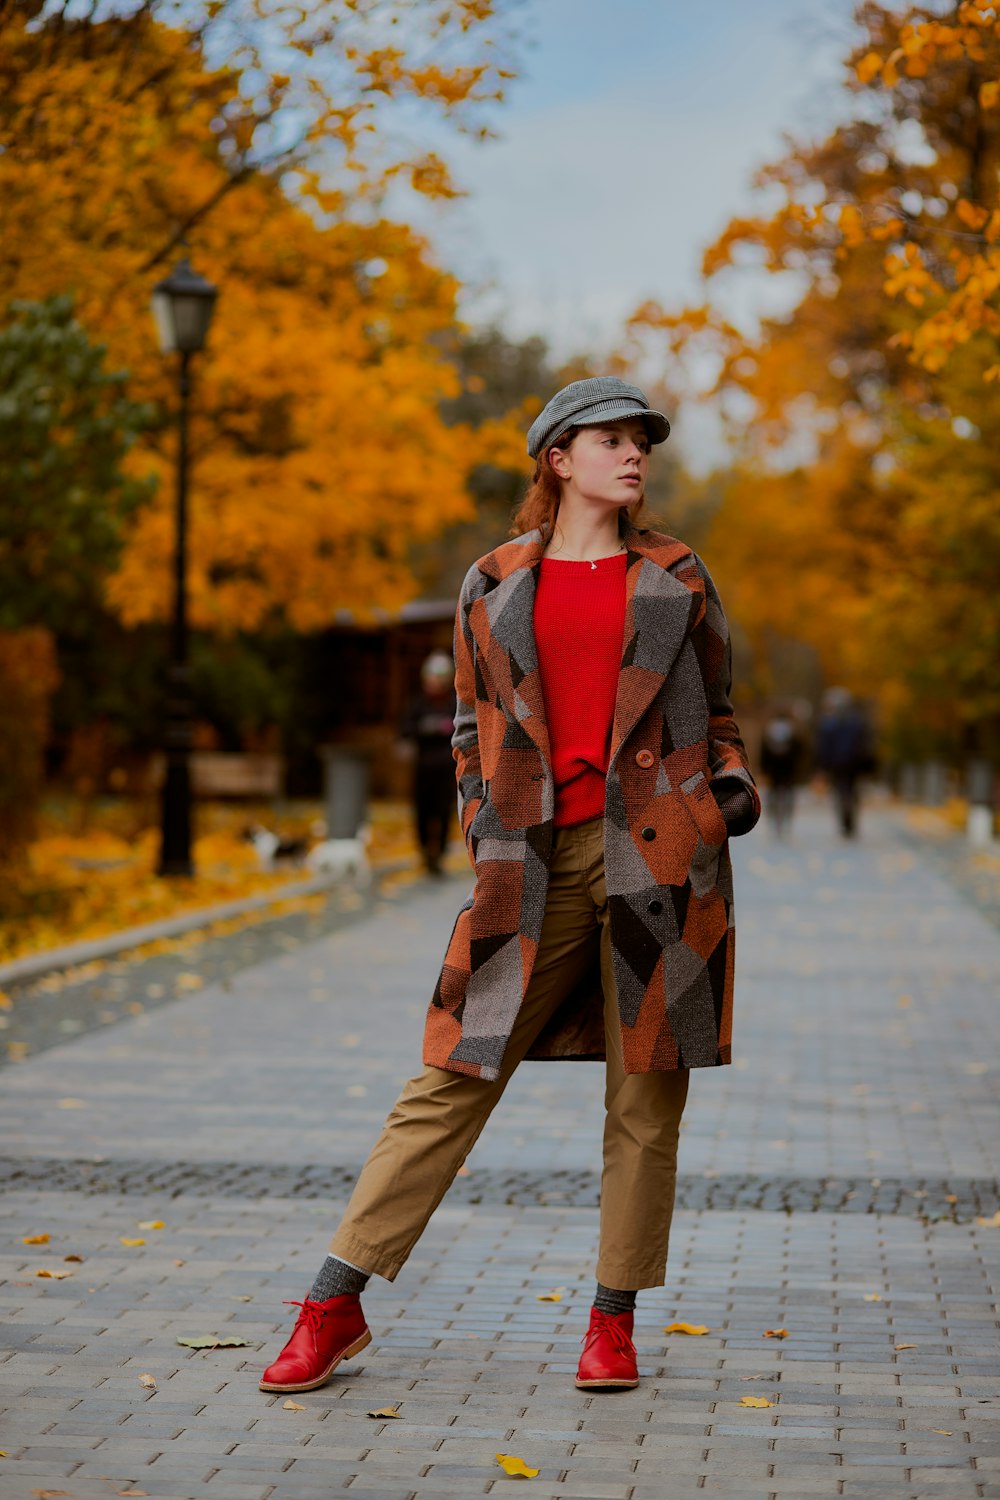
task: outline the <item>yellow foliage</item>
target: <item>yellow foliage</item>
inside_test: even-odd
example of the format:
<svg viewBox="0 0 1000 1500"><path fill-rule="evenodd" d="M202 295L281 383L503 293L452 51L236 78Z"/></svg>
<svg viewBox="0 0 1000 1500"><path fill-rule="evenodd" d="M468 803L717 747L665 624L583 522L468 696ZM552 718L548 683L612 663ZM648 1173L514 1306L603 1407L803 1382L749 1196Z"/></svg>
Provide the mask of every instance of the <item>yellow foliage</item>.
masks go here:
<svg viewBox="0 0 1000 1500"><path fill-rule="evenodd" d="M722 400L733 445L733 466L714 480L717 509L704 549L754 662L756 689L765 694L783 687L771 674L779 643L793 641L814 651L823 675L878 703L885 727L939 748L954 747L1000 720L996 651L1000 622L995 559L1000 553L1000 462L992 437L1000 420L1000 192L1000 143L991 117L982 114L977 146L967 128L969 65L1000 77L1000 22L993 6L937 22L915 6L904 13L870 2L858 14L868 38L852 60L856 84L874 91L858 114L818 144L800 146L758 174L759 186L784 189L785 202L769 217L735 219L703 256L707 282L724 267L754 264L779 275L792 268L806 284L798 305L751 336L724 327L711 303L695 315L641 307L632 323L674 360L719 371L708 395ZM934 152L920 162L891 157L895 126L902 119L918 122Z"/></svg>
<svg viewBox="0 0 1000 1500"><path fill-rule="evenodd" d="M982 228L990 217L988 210L981 205L974 204L965 199L959 199L955 206L957 216L962 223L971 229L976 230Z"/></svg>
<svg viewBox="0 0 1000 1500"><path fill-rule="evenodd" d="M267 893L279 904L283 888L303 880L303 870L262 871L252 846L240 836L243 826L256 817L268 822L269 809L200 802L197 813L199 827L193 851L196 874L189 879L160 879L156 873L160 833L152 825L134 830L135 812L124 804L106 804L93 815L98 820L84 833L69 833L64 818L44 809L41 834L29 847L26 865L0 919L0 962L245 896ZM369 810L372 832L367 854L373 863L417 857L409 811L403 804L378 802ZM282 831L290 836L305 836L321 809L318 804L304 804L282 822ZM142 954L182 951L189 939L162 939L143 946ZM233 931L262 918L260 912L216 924L212 933ZM294 909L308 909L324 900L323 896L295 898Z"/></svg>
<svg viewBox="0 0 1000 1500"><path fill-rule="evenodd" d="M302 161L283 174L254 171L249 153L263 126L248 108L239 74L207 68L192 37L152 21L150 16L31 33L7 12L0 22L0 199L5 204L0 266L6 296L36 298L73 285L81 322L131 374L132 394L175 408L175 371L156 349L148 299L174 257L178 226L186 226L191 259L221 289L207 351L195 361L191 440L190 607L193 624L214 631L250 630L284 621L301 631L322 629L345 607L361 614L402 605L414 591L409 548L472 514L464 480L477 455L473 433L444 425L437 406L458 389L448 347L455 334L456 281L431 263L425 243L406 225L379 218L369 207L352 218L349 186ZM359 48L352 67L354 95L324 106L317 138L339 131L350 154L373 117L372 92L432 98L447 113L497 93L491 64L434 68L395 48ZM120 571L107 586L109 605L130 625L168 617L172 585L174 436L169 426L130 457L137 469L160 475L159 495L136 519ZM378 182L402 173L421 191L447 196L455 191L440 157L419 152L410 161L380 161ZM445 3L435 24L442 35L486 21L489 8ZM312 10L331 25L344 23L347 0L322 0ZM365 205L373 179L359 158L355 196ZM280 24L283 7L275 0L258 8ZM274 76L272 90L291 88L285 75Z"/></svg>
<svg viewBox="0 0 1000 1500"><path fill-rule="evenodd" d="M862 243L865 237L864 221L860 210L855 204L846 204L841 208L839 216L839 223L845 246L852 247Z"/></svg>
<svg viewBox="0 0 1000 1500"><path fill-rule="evenodd" d="M855 65L855 72L858 79L862 84L868 85L881 73L883 66L883 60L878 53L870 51Z"/></svg>

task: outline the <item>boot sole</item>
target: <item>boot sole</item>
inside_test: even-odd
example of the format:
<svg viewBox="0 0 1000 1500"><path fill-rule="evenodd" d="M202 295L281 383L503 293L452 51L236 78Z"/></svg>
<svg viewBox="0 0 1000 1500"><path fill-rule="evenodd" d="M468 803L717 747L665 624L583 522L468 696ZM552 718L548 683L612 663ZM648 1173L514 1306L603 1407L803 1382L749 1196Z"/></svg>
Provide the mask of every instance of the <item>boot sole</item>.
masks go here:
<svg viewBox="0 0 1000 1500"><path fill-rule="evenodd" d="M618 1379L584 1380L577 1379L575 1383L576 1387L581 1389L602 1388L606 1389L635 1388L640 1384L639 1378L635 1379Z"/></svg>
<svg viewBox="0 0 1000 1500"><path fill-rule="evenodd" d="M308 1382L280 1384L271 1382L259 1381L259 1389L264 1392L275 1393L290 1393L303 1392L318 1388L326 1382L339 1364L345 1360L351 1358L370 1344L372 1337L370 1330L366 1329L360 1337L337 1355L320 1376Z"/></svg>

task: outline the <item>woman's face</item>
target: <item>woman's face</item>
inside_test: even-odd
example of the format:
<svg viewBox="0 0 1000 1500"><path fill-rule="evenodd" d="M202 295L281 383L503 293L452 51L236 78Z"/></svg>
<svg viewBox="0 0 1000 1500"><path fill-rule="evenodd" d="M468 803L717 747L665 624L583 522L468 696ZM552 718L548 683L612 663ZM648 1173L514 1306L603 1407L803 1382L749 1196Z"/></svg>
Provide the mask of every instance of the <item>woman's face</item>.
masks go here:
<svg viewBox="0 0 1000 1500"><path fill-rule="evenodd" d="M563 483L564 499L568 489L576 492L584 499L624 508L634 503L642 496L649 465L650 444L645 425L640 418L629 418L603 426L588 426L581 429L567 449L551 448L549 454L550 465Z"/></svg>

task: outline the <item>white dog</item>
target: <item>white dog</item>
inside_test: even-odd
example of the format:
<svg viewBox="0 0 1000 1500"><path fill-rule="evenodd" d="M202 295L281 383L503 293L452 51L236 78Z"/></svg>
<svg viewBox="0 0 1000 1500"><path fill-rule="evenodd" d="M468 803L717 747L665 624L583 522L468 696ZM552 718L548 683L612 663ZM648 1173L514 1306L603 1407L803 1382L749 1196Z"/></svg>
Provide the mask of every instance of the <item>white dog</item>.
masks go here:
<svg viewBox="0 0 1000 1500"><path fill-rule="evenodd" d="M305 860L306 866L315 874L331 874L340 879L350 878L359 885L366 885L370 879L370 868L367 857L366 848L370 835L370 828L363 824L354 838L323 839L310 849Z"/></svg>

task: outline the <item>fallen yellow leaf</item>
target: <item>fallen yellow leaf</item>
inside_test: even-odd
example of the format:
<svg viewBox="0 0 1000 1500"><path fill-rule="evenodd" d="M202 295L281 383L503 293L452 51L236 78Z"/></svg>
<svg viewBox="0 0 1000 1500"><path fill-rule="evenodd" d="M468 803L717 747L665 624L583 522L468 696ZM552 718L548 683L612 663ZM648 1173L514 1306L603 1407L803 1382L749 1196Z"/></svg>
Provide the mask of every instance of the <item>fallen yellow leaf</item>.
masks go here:
<svg viewBox="0 0 1000 1500"><path fill-rule="evenodd" d="M519 1456L496 1453L496 1462L509 1477L535 1478L541 1470L528 1467Z"/></svg>
<svg viewBox="0 0 1000 1500"><path fill-rule="evenodd" d="M951 1204L957 1204L958 1200L958 1196L953 1194L945 1195L945 1201Z"/></svg>
<svg viewBox="0 0 1000 1500"><path fill-rule="evenodd" d="M56 1497L65 1497L70 1496L71 1492L58 1489L39 1488L32 1491L32 1496L39 1500L56 1500Z"/></svg>
<svg viewBox="0 0 1000 1500"><path fill-rule="evenodd" d="M120 1497L140 1497L147 1496L149 1493L142 1489L134 1488L116 1492Z"/></svg>
<svg viewBox="0 0 1000 1500"><path fill-rule="evenodd" d="M550 1292L543 1294L537 1294L536 1300L547 1302L561 1302L562 1294L565 1288L557 1288Z"/></svg>
<svg viewBox="0 0 1000 1500"><path fill-rule="evenodd" d="M22 1238L22 1243L27 1245L42 1244L46 1244L50 1242L51 1236L48 1232L35 1235L29 1235Z"/></svg>
<svg viewBox="0 0 1000 1500"><path fill-rule="evenodd" d="M164 1221L158 1220L148 1220L138 1222L137 1227L144 1230L159 1230L165 1227Z"/></svg>
<svg viewBox="0 0 1000 1500"><path fill-rule="evenodd" d="M869 1294L864 1294L863 1300L867 1302L877 1302L882 1300L881 1294L876 1293Z"/></svg>
<svg viewBox="0 0 1000 1500"><path fill-rule="evenodd" d="M156 1388L157 1384L156 1377L148 1373L138 1375L139 1384L146 1388Z"/></svg>
<svg viewBox="0 0 1000 1500"><path fill-rule="evenodd" d="M785 1339L789 1335L789 1330L782 1328L765 1330L762 1336L766 1338L770 1338Z"/></svg>
<svg viewBox="0 0 1000 1500"><path fill-rule="evenodd" d="M191 972L178 974L175 984L177 989L187 991L197 990L203 986L204 981L201 975Z"/></svg>
<svg viewBox="0 0 1000 1500"><path fill-rule="evenodd" d="M304 1411L307 1407L290 1399L283 1402L283 1409L293 1411Z"/></svg>
<svg viewBox="0 0 1000 1500"><path fill-rule="evenodd" d="M41 1278L62 1280L72 1276L74 1272L61 1269L42 1269L36 1270L35 1276Z"/></svg>
<svg viewBox="0 0 1000 1500"><path fill-rule="evenodd" d="M678 1333L695 1336L700 1335L705 1335L710 1331L708 1327L704 1325L696 1325L684 1322L674 1322L667 1326L662 1330L666 1333Z"/></svg>
<svg viewBox="0 0 1000 1500"><path fill-rule="evenodd" d="M130 1247L135 1247L145 1245L145 1239L141 1238L127 1237L120 1237L120 1242L123 1246Z"/></svg>
<svg viewBox="0 0 1000 1500"><path fill-rule="evenodd" d="M755 1408L766 1408L770 1407L774 1404L769 1398L749 1396L744 1396L739 1403L741 1406Z"/></svg>
<svg viewBox="0 0 1000 1500"><path fill-rule="evenodd" d="M931 1429L931 1431L941 1435L953 1435L952 1430L942 1429Z"/></svg>
<svg viewBox="0 0 1000 1500"><path fill-rule="evenodd" d="M64 1256L64 1262L84 1263L84 1256L75 1253Z"/></svg>
<svg viewBox="0 0 1000 1500"><path fill-rule="evenodd" d="M211 1349L231 1347L250 1347L249 1341L239 1336L223 1336L216 1334L177 1337L176 1341L178 1345L195 1349Z"/></svg>
<svg viewBox="0 0 1000 1500"><path fill-rule="evenodd" d="M6 992L0 991L0 1010L8 1010L13 1007L13 1003L9 996Z"/></svg>
<svg viewBox="0 0 1000 1500"><path fill-rule="evenodd" d="M381 1408L368 1411L367 1415L372 1418L383 1418L387 1419L396 1418L401 1419L398 1405L392 1405Z"/></svg>
<svg viewBox="0 0 1000 1500"><path fill-rule="evenodd" d="M918 1345L910 1343L900 1343L894 1345L894 1351L902 1351L912 1349L919 1347Z"/></svg>
<svg viewBox="0 0 1000 1500"><path fill-rule="evenodd" d="M1000 1210L991 1217L983 1217L977 1216L977 1223L982 1226L989 1227L996 1227L1000 1228Z"/></svg>

